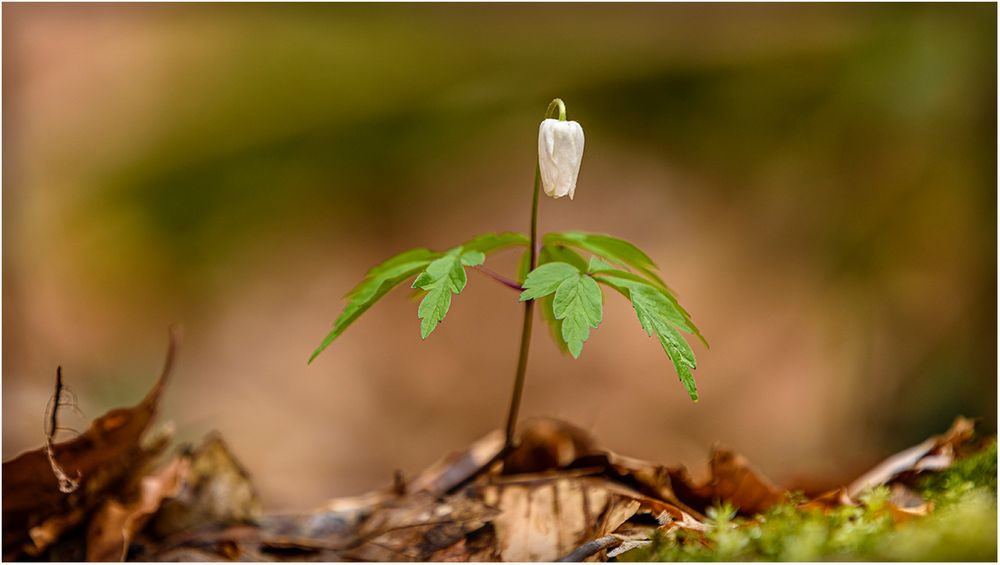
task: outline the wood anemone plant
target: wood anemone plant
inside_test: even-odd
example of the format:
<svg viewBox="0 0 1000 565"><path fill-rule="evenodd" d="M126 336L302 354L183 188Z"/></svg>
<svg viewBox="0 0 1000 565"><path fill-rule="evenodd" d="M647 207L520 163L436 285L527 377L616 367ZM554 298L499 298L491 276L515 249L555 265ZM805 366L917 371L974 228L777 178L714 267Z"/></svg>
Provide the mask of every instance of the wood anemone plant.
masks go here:
<svg viewBox="0 0 1000 565"><path fill-rule="evenodd" d="M414 277L412 287L424 294L417 310L422 338L426 339L446 316L454 295L460 294L467 284L466 268L475 268L504 285L519 291L524 313L519 352L512 396L506 423L506 447L511 448L525 379L535 306L537 302L558 346L578 359L592 328L597 328L602 319L603 297L600 284L615 290L630 301L647 336L656 336L693 402L699 399L692 371L696 366L694 353L681 332L697 336L703 343L708 344L656 271L657 267L647 254L631 243L611 236L576 231L547 233L539 240L537 231L539 194L543 191L552 198L573 197L584 147L583 129L576 121L567 121L565 104L559 98L552 101L539 128L539 151L535 169L529 235L511 232L483 234L441 253L421 247L400 253L369 270L364 279L346 295L347 304L328 334L310 358L310 362L383 296L399 284ZM525 247L516 281L484 267L488 254L508 247Z"/></svg>

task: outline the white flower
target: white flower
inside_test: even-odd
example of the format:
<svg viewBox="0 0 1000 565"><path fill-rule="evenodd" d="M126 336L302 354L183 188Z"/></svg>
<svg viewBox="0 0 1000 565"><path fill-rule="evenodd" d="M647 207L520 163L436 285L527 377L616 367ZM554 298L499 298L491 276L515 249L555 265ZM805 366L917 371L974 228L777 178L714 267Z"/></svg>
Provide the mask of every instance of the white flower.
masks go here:
<svg viewBox="0 0 1000 565"><path fill-rule="evenodd" d="M584 133L579 123L575 121L563 121L555 119L546 119L541 122L539 129L539 165L543 188L546 195L555 198L566 196L573 198L584 149Z"/></svg>

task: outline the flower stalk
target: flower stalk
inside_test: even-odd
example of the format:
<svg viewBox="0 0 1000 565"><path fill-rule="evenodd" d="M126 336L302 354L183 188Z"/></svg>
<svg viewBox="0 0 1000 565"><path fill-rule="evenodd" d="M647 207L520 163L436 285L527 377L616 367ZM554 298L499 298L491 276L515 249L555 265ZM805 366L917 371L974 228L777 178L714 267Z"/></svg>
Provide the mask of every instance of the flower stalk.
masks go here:
<svg viewBox="0 0 1000 565"><path fill-rule="evenodd" d="M513 448L517 419L522 397L530 346L533 321L534 300L529 300L525 302L519 354L513 390L505 430L505 449ZM539 167L536 162L536 167L533 190L529 243L529 272L536 268L538 251L537 240L537 224L539 197L541 184L541 175Z"/></svg>
<svg viewBox="0 0 1000 565"><path fill-rule="evenodd" d="M513 389L505 429L505 450L513 447L514 443L517 419L522 398L530 347L533 322L534 300L527 300L525 304L518 360ZM533 185L529 240L529 273L537 267L538 251L537 228L539 199L542 186L541 159L537 158ZM545 114L546 120L558 115L559 121L566 122L566 108L564 102L557 97L549 105Z"/></svg>

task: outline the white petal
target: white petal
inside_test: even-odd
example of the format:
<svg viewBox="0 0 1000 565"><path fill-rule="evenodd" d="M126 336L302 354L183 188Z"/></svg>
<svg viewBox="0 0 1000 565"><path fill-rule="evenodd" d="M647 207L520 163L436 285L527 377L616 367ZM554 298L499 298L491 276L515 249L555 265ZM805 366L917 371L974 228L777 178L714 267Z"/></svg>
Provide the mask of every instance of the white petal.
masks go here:
<svg viewBox="0 0 1000 565"><path fill-rule="evenodd" d="M539 128L539 164L543 189L546 195L555 198L566 196L573 198L582 158L584 146L584 133L579 123L574 121L562 121L554 119L544 119Z"/></svg>

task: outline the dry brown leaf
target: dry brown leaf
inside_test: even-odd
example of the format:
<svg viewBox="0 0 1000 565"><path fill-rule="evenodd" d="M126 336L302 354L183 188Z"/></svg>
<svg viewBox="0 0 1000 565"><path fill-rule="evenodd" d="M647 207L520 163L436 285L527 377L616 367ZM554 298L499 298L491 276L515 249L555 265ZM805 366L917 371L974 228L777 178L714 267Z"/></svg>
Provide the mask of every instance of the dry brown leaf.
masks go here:
<svg viewBox="0 0 1000 565"><path fill-rule="evenodd" d="M144 477L140 481L136 497L126 502L115 500L107 500L100 508L90 522L87 535L87 561L124 561L129 544L146 523L151 515L159 509L163 500L175 496L181 491L191 461L183 457L174 460L160 472Z"/></svg>
<svg viewBox="0 0 1000 565"><path fill-rule="evenodd" d="M501 511L494 521L498 554L502 561L551 561L578 546L577 539L585 541L591 537L588 533L594 529L593 520L585 520L589 510L599 514L604 513L607 502L606 497L596 503L601 505L591 509L589 503L593 502L594 496L586 490L582 483L566 479L538 484L512 484L488 487L484 497L488 504L494 505ZM562 507L557 500L567 505Z"/></svg>
<svg viewBox="0 0 1000 565"><path fill-rule="evenodd" d="M700 485L692 479L685 468L681 467L669 469L671 484L676 497L688 505L702 512L708 507L721 502L729 502L743 514L754 514L764 511L785 500L787 491L777 486L750 464L746 458L730 450L716 446L712 451L710 462L710 478Z"/></svg>
<svg viewBox="0 0 1000 565"><path fill-rule="evenodd" d="M478 499L464 495L454 495L441 498L426 492L420 492L383 503L358 530L358 536L363 542L345 554L353 559L368 560L383 559L380 555L392 556L392 560L428 560L431 556L465 540L467 535L482 528L497 515L497 511Z"/></svg>
<svg viewBox="0 0 1000 565"><path fill-rule="evenodd" d="M626 486L599 476L576 476L561 473L548 475L513 476L484 487L483 494L486 503L499 509L500 513L493 521L496 532L498 553L502 561L552 561L568 554L589 541L632 529L625 524L638 515L647 514L665 528L678 527L700 530L705 527L687 513L667 503L650 498Z"/></svg>
<svg viewBox="0 0 1000 565"><path fill-rule="evenodd" d="M929 514L933 509L933 504L927 501L900 480L917 472L941 470L951 465L955 460L959 451L969 443L974 434L974 422L960 416L946 433L933 437L888 458L848 486L826 492L805 503L798 505L799 509L807 510L811 509L827 511L842 506L856 506L858 496L870 488L890 484L890 496L885 507L897 523Z"/></svg>
<svg viewBox="0 0 1000 565"><path fill-rule="evenodd" d="M716 500L728 501L744 512L753 514L764 511L781 502L785 497L786 492L775 485L752 466L743 456L722 448L715 448L712 453L711 462L712 479L702 488L703 495Z"/></svg>
<svg viewBox="0 0 1000 565"><path fill-rule="evenodd" d="M847 492L852 498L864 491L873 487L885 484L906 473L945 469L955 460L957 448L972 439L974 432L974 421L963 417L958 417L946 433L929 439L917 445L902 451L888 458L854 481L847 488Z"/></svg>

